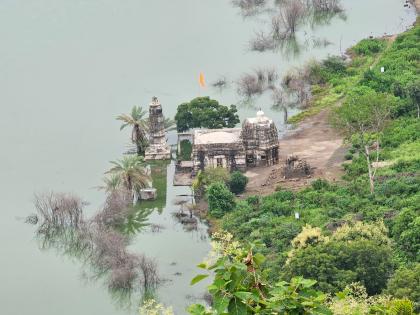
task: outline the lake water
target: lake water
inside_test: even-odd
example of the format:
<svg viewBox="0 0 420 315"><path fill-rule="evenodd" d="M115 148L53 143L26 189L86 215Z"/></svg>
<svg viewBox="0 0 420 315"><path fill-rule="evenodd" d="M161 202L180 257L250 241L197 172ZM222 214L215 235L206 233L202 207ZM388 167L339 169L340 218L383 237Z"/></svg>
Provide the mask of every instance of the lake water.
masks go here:
<svg viewBox="0 0 420 315"><path fill-rule="evenodd" d="M402 31L415 21L415 10L404 8L402 0L343 0L347 16L346 20L334 18L330 24L302 30L300 38L326 38L333 43L325 48L304 50L295 58L279 53L259 53L248 51L249 41L256 32L267 27L263 15L244 19L229 0L121 0L0 0L0 175L0 302L2 315L90 315L129 314L134 311L122 308L101 282L87 282L80 277L83 269L77 259L59 256L55 251L40 251L34 236L34 227L23 223L22 218L35 211L32 205L33 193L51 190L73 192L89 202L88 215L100 208L105 196L96 189L109 165L108 161L120 158L128 140L128 132L120 132L115 116L129 110L132 105L147 105L153 95L159 96L165 115L173 117L177 105L199 95L210 95L225 104L241 102L233 85L222 92L209 88L199 90L198 73L203 72L208 83L222 76L233 82L243 73L251 71L258 66L275 66L280 74L312 57L321 58L331 54L336 54L363 38ZM186 232L173 220L171 202L176 195L189 193L187 188L175 188L171 186L173 165L169 165L166 203L161 214L155 212L149 221L165 225L161 233L146 233L136 236L130 249L156 258L163 276L171 280L159 289L158 295L162 302L174 306L178 314L184 314L183 308L192 300L186 296L200 296L203 287L189 287L189 281L197 271L195 267L207 254L210 242L200 232ZM271 110L269 97L264 96L255 100L251 107L239 106L241 118L252 115L259 106L277 122L281 130L282 115ZM176 139L171 134L170 143Z"/></svg>

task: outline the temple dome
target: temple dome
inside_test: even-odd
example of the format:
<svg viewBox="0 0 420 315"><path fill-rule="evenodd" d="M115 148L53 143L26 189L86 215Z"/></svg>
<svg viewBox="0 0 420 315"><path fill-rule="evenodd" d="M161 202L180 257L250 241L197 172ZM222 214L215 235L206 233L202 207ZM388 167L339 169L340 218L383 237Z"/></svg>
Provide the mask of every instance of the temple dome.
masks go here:
<svg viewBox="0 0 420 315"><path fill-rule="evenodd" d="M257 118L264 117L265 116L264 112L260 109L257 113L257 115L256 113Z"/></svg>

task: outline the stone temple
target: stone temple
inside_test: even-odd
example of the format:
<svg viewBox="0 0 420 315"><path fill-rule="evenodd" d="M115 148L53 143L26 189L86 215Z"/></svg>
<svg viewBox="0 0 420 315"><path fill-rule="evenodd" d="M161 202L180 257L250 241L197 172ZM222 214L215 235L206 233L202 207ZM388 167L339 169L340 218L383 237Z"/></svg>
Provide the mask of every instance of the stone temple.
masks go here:
<svg viewBox="0 0 420 315"><path fill-rule="evenodd" d="M167 143L164 122L164 117L162 111L162 107L157 97L153 97L149 107L149 145L145 153L145 160L167 160L171 158L171 149Z"/></svg>
<svg viewBox="0 0 420 315"><path fill-rule="evenodd" d="M205 129L200 129L194 130L192 137L192 143L193 147L192 154L193 170L196 172L205 168L223 167L232 170L244 170L250 167L261 166L270 166L279 162L279 148L278 131L273 121L269 118L260 110L254 118L247 118L243 123L241 128Z"/></svg>

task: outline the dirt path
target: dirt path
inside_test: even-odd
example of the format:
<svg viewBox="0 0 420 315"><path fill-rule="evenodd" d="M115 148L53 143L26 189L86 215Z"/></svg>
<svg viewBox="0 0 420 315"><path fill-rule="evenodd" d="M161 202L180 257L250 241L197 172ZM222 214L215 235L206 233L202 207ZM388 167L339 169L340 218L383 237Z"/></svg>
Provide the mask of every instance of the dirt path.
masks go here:
<svg viewBox="0 0 420 315"><path fill-rule="evenodd" d="M245 195L266 195L272 193L279 186L294 190L300 189L308 185L314 180L320 178L332 181L339 181L343 173L343 167L342 165L345 161L344 157L348 149L344 146L342 137L328 124L330 109L325 109L319 113L300 122L295 130L289 131L279 142L280 164L270 167L262 167L250 169L246 173L249 179ZM282 169L288 155L297 155L300 159L305 159L314 170L310 177L297 179L284 179ZM385 51L389 49L398 35L389 35L385 37L388 42ZM378 54L370 66L375 66L379 61L382 54ZM420 10L420 0L415 0L415 4L418 10ZM336 106L341 106L342 99L337 102Z"/></svg>
<svg viewBox="0 0 420 315"><path fill-rule="evenodd" d="M413 1L415 7L416 7L417 12L420 12L420 0L412 0L412 3Z"/></svg>
<svg viewBox="0 0 420 315"><path fill-rule="evenodd" d="M279 186L295 190L305 186L315 179L321 178L333 181L339 180L343 172L341 164L343 163L345 154L347 150L342 144L342 139L332 127L328 123L329 110L324 110L318 114L305 120L299 124L297 129L291 131L279 141L280 147L280 164L270 167L263 167L250 169L246 174L250 178L247 188L246 195L258 194L265 195L273 192L277 186ZM282 173L282 168L285 162L286 157L292 154L297 155L305 160L314 168L314 172L312 176L308 178L285 180Z"/></svg>

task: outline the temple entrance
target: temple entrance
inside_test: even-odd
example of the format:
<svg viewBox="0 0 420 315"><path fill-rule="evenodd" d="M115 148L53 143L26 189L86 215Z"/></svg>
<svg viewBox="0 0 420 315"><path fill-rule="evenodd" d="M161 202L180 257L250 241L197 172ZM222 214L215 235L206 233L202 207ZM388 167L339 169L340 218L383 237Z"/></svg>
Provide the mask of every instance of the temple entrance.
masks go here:
<svg viewBox="0 0 420 315"><path fill-rule="evenodd" d="M256 166L256 159L254 155L246 155L246 163L247 167L252 167Z"/></svg>
<svg viewBox="0 0 420 315"><path fill-rule="evenodd" d="M278 147L274 148L272 150L272 156L273 164L278 164L279 160L279 156Z"/></svg>

